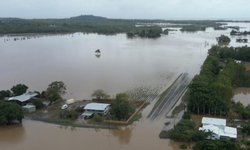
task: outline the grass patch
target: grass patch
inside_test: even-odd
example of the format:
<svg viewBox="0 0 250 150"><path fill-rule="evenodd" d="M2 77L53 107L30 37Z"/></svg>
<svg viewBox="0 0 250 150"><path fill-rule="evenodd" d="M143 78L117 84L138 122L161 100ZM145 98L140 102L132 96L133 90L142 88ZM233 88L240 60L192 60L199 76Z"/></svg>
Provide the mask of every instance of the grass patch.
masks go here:
<svg viewBox="0 0 250 150"><path fill-rule="evenodd" d="M177 114L183 110L185 109L185 105L182 103L181 103L177 106L176 106L172 112L172 115L176 115Z"/></svg>
<svg viewBox="0 0 250 150"><path fill-rule="evenodd" d="M168 88L161 94L159 99L158 100L155 104L153 108L147 117L150 117L154 111L159 105L163 100L170 90L175 83L180 77L182 74L180 74L176 80L172 83L172 85Z"/></svg>
<svg viewBox="0 0 250 150"><path fill-rule="evenodd" d="M68 119L54 118L49 118L47 119L42 119L40 120L45 120L59 122L66 122L71 123L72 121L70 118Z"/></svg>
<svg viewBox="0 0 250 150"><path fill-rule="evenodd" d="M128 123L129 126L131 124L135 121L137 121L142 118L142 114L140 113L138 114L136 114Z"/></svg>
<svg viewBox="0 0 250 150"><path fill-rule="evenodd" d="M183 96L182 95L182 100L183 102L187 102L190 96L190 91L188 87L187 89Z"/></svg>

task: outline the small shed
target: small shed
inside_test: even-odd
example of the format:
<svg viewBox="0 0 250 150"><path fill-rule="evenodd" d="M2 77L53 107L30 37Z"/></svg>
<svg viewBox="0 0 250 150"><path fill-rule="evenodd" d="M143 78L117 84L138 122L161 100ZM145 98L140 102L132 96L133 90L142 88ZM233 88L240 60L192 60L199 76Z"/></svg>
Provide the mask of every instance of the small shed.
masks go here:
<svg viewBox="0 0 250 150"><path fill-rule="evenodd" d="M22 106L23 111L29 113L36 111L36 107L33 105L24 105L26 106Z"/></svg>

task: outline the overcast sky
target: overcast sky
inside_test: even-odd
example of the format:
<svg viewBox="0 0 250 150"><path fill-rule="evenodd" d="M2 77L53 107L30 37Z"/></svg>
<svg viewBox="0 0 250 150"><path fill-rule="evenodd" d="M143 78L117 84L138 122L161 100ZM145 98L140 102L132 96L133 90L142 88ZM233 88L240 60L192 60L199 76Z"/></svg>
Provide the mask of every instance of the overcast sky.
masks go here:
<svg viewBox="0 0 250 150"><path fill-rule="evenodd" d="M84 15L91 15L101 16L109 18L139 19L250 19L250 0L0 0L0 17L8 17L31 18L68 18L73 16Z"/></svg>

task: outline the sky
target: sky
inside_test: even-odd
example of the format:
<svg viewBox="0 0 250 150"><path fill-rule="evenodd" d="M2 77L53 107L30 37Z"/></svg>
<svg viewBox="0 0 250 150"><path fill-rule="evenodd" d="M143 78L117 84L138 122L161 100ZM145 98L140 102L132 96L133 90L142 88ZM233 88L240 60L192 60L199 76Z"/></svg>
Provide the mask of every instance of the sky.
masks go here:
<svg viewBox="0 0 250 150"><path fill-rule="evenodd" d="M14 17L30 19L35 18L67 18L75 16L84 15L92 15L101 16L109 18L134 19L239 19L246 19L250 20L250 0L0 0L0 17Z"/></svg>

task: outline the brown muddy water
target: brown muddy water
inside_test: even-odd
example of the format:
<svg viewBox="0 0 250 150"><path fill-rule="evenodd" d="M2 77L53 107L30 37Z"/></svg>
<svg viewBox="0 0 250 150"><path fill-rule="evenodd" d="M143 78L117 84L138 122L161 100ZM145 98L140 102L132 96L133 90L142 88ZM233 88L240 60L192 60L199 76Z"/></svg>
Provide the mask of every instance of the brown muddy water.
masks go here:
<svg viewBox="0 0 250 150"><path fill-rule="evenodd" d="M79 33L63 35L25 35L9 36L5 35L0 37L0 70L2 70L0 76L0 90L6 90L19 83L27 84L30 91L40 91L45 90L50 83L54 81L63 81L67 86L67 93L63 98L73 98L79 100L91 98L91 93L97 89L102 89L113 97L120 92L128 92L133 99L142 99L152 102L142 113L143 118L128 127L123 127L119 130L113 130L86 128L80 128L68 127L25 120L22 127L16 127L0 130L0 150L17 150L21 149L30 150L58 149L62 150L75 149L91 149L95 150L104 149L114 150L119 149L143 150L162 149L179 149L179 143L159 139L158 135L162 129L170 129L163 125L168 119L164 118L153 123L146 118L158 95L163 91L183 72L187 72L191 78L196 74L198 74L201 66L207 55L207 50L212 44L216 44L215 38L222 34L229 35L231 30L215 31L209 27L205 32L201 31L193 33L174 31L169 34L156 39L135 38L131 39L126 38L126 34L119 34L112 36L93 34L85 34ZM242 46L247 44L237 43L233 39L230 46ZM97 49L101 49L101 56L96 58L95 53ZM241 24L241 26L249 27L249 24ZM16 42L13 38L19 38Z"/></svg>
<svg viewBox="0 0 250 150"><path fill-rule="evenodd" d="M246 105L250 104L250 88L238 88L233 90L234 96L234 98L232 98L236 101L235 102L241 101L240 102L244 104L242 105L248 106Z"/></svg>

